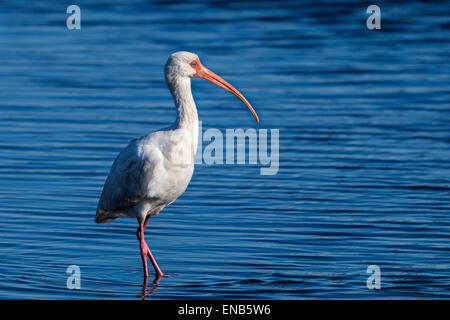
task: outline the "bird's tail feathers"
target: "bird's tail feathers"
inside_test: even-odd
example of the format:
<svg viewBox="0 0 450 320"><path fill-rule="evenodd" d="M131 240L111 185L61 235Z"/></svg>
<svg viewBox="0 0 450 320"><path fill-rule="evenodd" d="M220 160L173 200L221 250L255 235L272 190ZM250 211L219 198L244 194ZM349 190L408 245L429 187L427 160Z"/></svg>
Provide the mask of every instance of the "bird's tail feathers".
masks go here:
<svg viewBox="0 0 450 320"><path fill-rule="evenodd" d="M107 223L121 216L123 216L119 213L106 211L99 208L97 211L95 219L95 222L98 223L102 224L103 223Z"/></svg>

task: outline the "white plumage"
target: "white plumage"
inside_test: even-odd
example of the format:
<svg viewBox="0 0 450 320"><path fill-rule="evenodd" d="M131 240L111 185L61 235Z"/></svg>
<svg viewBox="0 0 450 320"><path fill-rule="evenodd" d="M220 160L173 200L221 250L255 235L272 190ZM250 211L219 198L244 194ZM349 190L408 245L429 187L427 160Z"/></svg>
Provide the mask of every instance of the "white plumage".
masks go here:
<svg viewBox="0 0 450 320"><path fill-rule="evenodd" d="M132 141L119 155L114 162L106 182L100 199L96 218L96 222L101 223L121 216L136 217L140 224L144 222L147 215L156 215L160 210L183 194L191 179L194 168L193 158L196 151L196 147L193 142L192 136L186 129L174 127L152 133L148 135Z"/></svg>
<svg viewBox="0 0 450 320"><path fill-rule="evenodd" d="M191 77L200 77L210 81L233 93L245 103L258 122L258 117L249 103L235 88L201 64L197 55L189 52L178 52L171 55L166 64L165 71L166 83L172 94L177 110L177 120L172 126L131 141L127 147L120 152L113 164L103 189L98 205L95 221L100 224L122 216L137 218L139 225L137 232L140 245L145 277L148 276L146 255L148 255L159 277L163 275L144 240L144 230L149 218L159 213L163 208L171 203L184 193L191 179L194 169L194 157L197 150L198 134L198 114L191 90Z"/></svg>

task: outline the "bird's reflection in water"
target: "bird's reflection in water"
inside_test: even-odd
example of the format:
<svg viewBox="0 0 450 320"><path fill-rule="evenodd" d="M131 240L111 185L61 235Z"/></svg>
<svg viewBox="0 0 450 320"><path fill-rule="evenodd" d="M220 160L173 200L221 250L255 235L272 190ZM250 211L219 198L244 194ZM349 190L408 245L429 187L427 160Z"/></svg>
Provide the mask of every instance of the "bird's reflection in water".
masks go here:
<svg viewBox="0 0 450 320"><path fill-rule="evenodd" d="M144 277L144 279L142 287L141 295L136 297L142 298L140 299L144 300L147 300L147 297L151 295L155 292L158 287L159 282L162 278L161 276L157 275L156 275L153 281L149 286L148 283L148 277Z"/></svg>

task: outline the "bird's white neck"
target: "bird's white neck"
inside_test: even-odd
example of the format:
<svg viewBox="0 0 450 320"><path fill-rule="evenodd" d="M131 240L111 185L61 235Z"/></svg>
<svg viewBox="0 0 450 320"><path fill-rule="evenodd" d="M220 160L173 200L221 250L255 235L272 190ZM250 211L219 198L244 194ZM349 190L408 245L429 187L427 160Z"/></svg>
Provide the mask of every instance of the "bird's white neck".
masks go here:
<svg viewBox="0 0 450 320"><path fill-rule="evenodd" d="M175 125L176 129L185 129L190 133L193 140L193 154L195 154L197 150L198 138L198 114L194 99L192 95L191 86L191 79L184 77L176 77L168 81L168 86L172 94L177 110L177 119Z"/></svg>

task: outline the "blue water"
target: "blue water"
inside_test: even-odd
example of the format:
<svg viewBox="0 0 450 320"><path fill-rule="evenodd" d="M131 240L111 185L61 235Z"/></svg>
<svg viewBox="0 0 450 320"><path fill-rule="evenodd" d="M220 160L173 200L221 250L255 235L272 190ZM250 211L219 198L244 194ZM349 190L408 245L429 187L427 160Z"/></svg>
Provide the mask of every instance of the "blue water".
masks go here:
<svg viewBox="0 0 450 320"><path fill-rule="evenodd" d="M182 299L186 298L263 299L337 299L450 298L450 26L448 18L449 2L380 2L382 30L366 29L366 3L343 1L308 4L297 1L264 2L142 1L77 1L82 13L81 30L66 29L66 1L1 1L0 12L0 299ZM173 123L175 114L172 100L164 82L163 67L170 53L183 49L198 53L203 63L240 89L257 110L262 122L257 126L243 104L227 92L203 80L195 79L192 87L204 128L280 129L280 167L277 176L262 176L259 165L199 165L185 194L150 221L146 231L146 240L167 276L144 289L135 220L123 218L105 225L94 224L96 205L113 159L129 140ZM366 285L368 265L378 265L381 270L381 290L369 290ZM81 270L81 290L68 290L66 267L77 264Z"/></svg>

